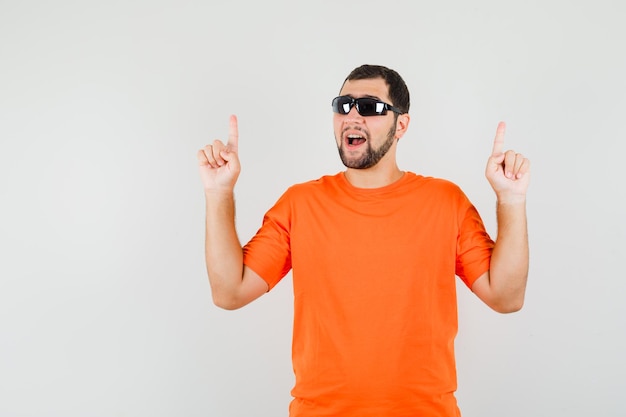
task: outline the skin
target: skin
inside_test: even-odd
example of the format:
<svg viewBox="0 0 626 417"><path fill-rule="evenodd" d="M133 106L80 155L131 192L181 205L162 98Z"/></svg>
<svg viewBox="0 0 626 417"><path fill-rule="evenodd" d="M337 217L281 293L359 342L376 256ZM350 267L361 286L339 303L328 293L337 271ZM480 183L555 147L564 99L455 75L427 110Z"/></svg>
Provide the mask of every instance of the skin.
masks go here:
<svg viewBox="0 0 626 417"><path fill-rule="evenodd" d="M387 140L389 132L394 128L394 113L389 110L385 116L376 116L362 117L354 106L347 115L342 115L334 112L333 117L334 134L338 148L344 147L346 151L346 158L353 160L359 159L366 153L369 146L376 149L380 148ZM406 133L411 118L408 114L398 115L395 125L394 141L385 156L375 165L366 169L347 168L345 174L347 179L355 186L361 188L377 188L393 183L402 177L403 173L398 167L396 161L396 155L398 140ZM373 97L392 105L388 95L388 88L383 79L368 79L364 80L345 81L339 95L347 95L354 98ZM366 142L356 147L348 147L347 135L351 133L362 134L366 135Z"/></svg>
<svg viewBox="0 0 626 417"><path fill-rule="evenodd" d="M260 276L243 264L243 251L235 229L234 213L235 207L233 192L241 168L238 156L238 133L237 118L233 114L230 118L229 136L227 143L217 140L198 151L199 170L206 197L206 262L214 303L225 309L240 308L267 292L269 287ZM522 155L511 150L504 151L505 123L498 124L491 154L488 159L485 174L497 197L497 212L498 230L489 270L474 282L472 290L478 297L495 311L507 313L519 310L523 304L528 271L528 242L525 204L530 175L530 161ZM407 131L410 121L409 114L398 115L397 120L390 110L386 115L362 117L354 107L345 115L334 113L333 124L336 143L347 167L344 174L350 183L359 188L376 188L388 185L400 179L404 173L397 167L396 154L398 141ZM374 97L391 104L386 83L381 79L346 81L339 95L348 95L355 98ZM391 140L390 148L374 165L364 169L352 167L367 153L382 147ZM367 140L362 144L350 146L347 139L348 134L359 134Z"/></svg>
<svg viewBox="0 0 626 417"><path fill-rule="evenodd" d="M497 128L492 151L487 163L485 174L497 197L497 215L498 231L489 270L474 282L472 290L478 297L494 310L503 313L519 311L523 305L528 272L529 256L526 210L526 195L530 178L530 161L522 155L511 150L504 151L505 122L500 122Z"/></svg>
<svg viewBox="0 0 626 417"><path fill-rule="evenodd" d="M232 115L230 119L229 136L226 144L218 140L198 151L199 170L205 193L206 211L205 257L214 304L229 311L246 305L268 291L268 285L257 273L243 264L243 250L236 232L234 219L235 207L233 190L241 169L238 153L238 126L236 116Z"/></svg>

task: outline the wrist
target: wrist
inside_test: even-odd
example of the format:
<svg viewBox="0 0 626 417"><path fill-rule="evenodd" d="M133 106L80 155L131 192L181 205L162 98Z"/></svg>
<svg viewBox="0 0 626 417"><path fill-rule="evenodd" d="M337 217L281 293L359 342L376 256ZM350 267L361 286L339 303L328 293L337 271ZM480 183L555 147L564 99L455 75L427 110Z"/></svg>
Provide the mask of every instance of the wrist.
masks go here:
<svg viewBox="0 0 626 417"><path fill-rule="evenodd" d="M208 189L204 189L205 198L208 200L232 199L234 198L234 190L231 188L223 188L225 189L215 188Z"/></svg>
<svg viewBox="0 0 626 417"><path fill-rule="evenodd" d="M519 205L524 206L526 202L526 195L510 194L503 195L497 195L497 205Z"/></svg>

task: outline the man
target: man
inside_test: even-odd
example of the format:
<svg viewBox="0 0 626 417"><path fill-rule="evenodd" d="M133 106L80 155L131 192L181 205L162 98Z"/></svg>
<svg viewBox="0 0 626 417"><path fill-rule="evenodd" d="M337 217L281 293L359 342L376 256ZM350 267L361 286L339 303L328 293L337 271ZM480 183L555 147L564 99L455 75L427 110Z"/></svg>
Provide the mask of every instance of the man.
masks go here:
<svg viewBox="0 0 626 417"><path fill-rule="evenodd" d="M237 119L231 115L228 143L217 141L197 152L206 199L206 261L214 303L226 309L240 308L270 290L289 270L293 270L294 304L293 362L296 379L290 411L290 417L327 416L460 416L455 398L456 378L453 345L457 329L455 274L482 300L497 312L513 312L522 308L528 269L528 250L525 207L530 161L512 151L503 152L504 124L500 122L485 173L497 197L498 234L495 243L489 237L475 208L457 186L445 180L425 177L400 170L395 160L398 143L409 127L409 91L399 74L385 67L365 65L351 71L333 102L335 138L345 172L290 187L267 213L261 228L243 249L235 231L233 189L239 173Z"/></svg>

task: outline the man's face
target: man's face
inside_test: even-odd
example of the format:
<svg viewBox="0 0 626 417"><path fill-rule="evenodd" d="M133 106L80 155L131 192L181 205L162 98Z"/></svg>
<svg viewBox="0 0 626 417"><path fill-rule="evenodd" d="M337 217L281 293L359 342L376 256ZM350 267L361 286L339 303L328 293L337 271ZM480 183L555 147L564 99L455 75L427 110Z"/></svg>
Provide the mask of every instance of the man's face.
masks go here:
<svg viewBox="0 0 626 417"><path fill-rule="evenodd" d="M396 140L396 132L395 113L388 111L386 115L362 116L357 112L355 105L347 115L334 113L334 132L341 160L346 167L357 169L367 169L377 164L385 156ZM382 78L375 79L353 80L346 81L339 95L355 98L369 97L391 104L388 94L388 87Z"/></svg>

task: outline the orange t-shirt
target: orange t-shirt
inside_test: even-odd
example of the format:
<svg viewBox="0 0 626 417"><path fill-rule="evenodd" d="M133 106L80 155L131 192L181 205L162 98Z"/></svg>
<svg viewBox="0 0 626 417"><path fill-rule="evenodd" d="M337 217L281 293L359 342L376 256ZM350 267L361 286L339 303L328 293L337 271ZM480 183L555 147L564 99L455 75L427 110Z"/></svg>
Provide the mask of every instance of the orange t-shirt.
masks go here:
<svg viewBox="0 0 626 417"><path fill-rule="evenodd" d="M294 294L293 364L296 379L290 411L290 417L334 416L353 417L460 416L454 395L456 384L454 341L457 331L456 274L469 286L488 269L493 245L476 210L457 186L444 180L420 176L407 172L395 183L378 189L362 189L352 186L342 173L291 187L266 214L261 228L244 248L244 263L260 275L272 288L292 269Z"/></svg>

